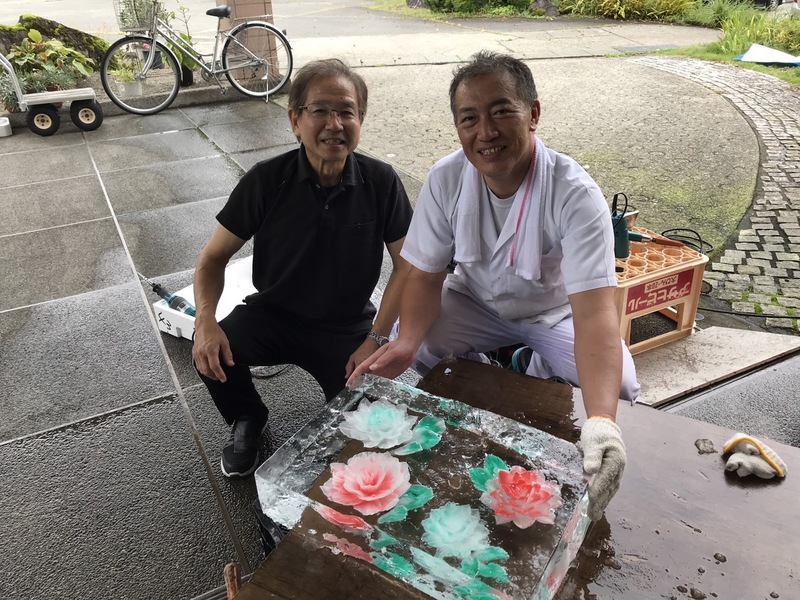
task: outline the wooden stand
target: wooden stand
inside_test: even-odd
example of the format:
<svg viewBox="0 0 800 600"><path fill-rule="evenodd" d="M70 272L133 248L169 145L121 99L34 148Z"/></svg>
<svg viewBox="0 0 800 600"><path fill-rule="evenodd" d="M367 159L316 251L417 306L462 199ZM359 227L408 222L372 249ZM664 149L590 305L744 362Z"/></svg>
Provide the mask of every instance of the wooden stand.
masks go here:
<svg viewBox="0 0 800 600"><path fill-rule="evenodd" d="M691 335L698 304L704 269L708 257L686 247L665 246L651 242L647 243L632 242L630 256L626 259L617 259L616 266L624 270L617 274L618 286L616 293L617 309L620 321L620 334L633 355ZM659 312L676 322L676 329L634 344L630 344L632 319ZM633 231L656 237L660 236L643 228L632 228Z"/></svg>

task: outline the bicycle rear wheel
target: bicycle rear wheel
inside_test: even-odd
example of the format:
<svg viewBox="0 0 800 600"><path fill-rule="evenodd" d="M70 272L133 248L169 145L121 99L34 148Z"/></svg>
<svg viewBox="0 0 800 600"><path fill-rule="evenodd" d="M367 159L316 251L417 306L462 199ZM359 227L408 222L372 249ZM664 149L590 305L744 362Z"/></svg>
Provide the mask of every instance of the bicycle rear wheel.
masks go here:
<svg viewBox="0 0 800 600"><path fill-rule="evenodd" d="M290 79L293 63L293 59L289 42L281 32L266 23L260 22L253 22L240 25L231 31L224 44L221 57L226 76L234 88L247 96L262 97L276 93L282 89Z"/></svg>
<svg viewBox="0 0 800 600"><path fill-rule="evenodd" d="M156 55L150 68L145 75L140 75L151 50L151 39L143 36L124 37L110 46L101 64L101 81L106 94L117 106L131 113L142 115L154 114L168 107L174 100L179 90L181 71L173 55L160 43L156 42Z"/></svg>

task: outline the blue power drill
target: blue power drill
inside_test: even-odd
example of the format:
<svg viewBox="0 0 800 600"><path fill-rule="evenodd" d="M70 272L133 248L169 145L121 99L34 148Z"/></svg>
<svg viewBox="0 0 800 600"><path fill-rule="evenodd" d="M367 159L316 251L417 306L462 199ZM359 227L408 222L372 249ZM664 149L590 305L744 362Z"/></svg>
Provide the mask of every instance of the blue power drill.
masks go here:
<svg viewBox="0 0 800 600"><path fill-rule="evenodd" d="M614 250L615 258L624 259L630 255L629 232L625 216L628 206L628 199L624 193L618 192L613 196L611 209L614 239ZM622 212L617 212L618 200L620 196L624 198L625 202Z"/></svg>
<svg viewBox="0 0 800 600"><path fill-rule="evenodd" d="M142 274L137 272L137 273L152 289L158 296L165 300L169 307L177 311L182 312L193 317L196 315L195 307L187 300L181 296L171 293L159 284L150 280Z"/></svg>

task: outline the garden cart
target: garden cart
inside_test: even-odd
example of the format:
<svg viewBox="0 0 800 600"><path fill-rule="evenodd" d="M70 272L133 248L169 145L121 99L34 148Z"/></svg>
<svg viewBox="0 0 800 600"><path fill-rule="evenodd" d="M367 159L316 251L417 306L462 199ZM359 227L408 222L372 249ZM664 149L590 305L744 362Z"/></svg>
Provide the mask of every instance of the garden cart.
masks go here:
<svg viewBox="0 0 800 600"><path fill-rule="evenodd" d="M96 100L96 96L93 88L82 88L24 94L12 65L6 57L0 54L0 63L7 71L16 94L18 103L21 111L27 111L26 120L27 125L31 131L38 135L47 136L54 134L60 126L60 118L58 107L62 102L70 102L70 117L74 124L83 131L91 131L96 129L102 124L103 118L102 108Z"/></svg>

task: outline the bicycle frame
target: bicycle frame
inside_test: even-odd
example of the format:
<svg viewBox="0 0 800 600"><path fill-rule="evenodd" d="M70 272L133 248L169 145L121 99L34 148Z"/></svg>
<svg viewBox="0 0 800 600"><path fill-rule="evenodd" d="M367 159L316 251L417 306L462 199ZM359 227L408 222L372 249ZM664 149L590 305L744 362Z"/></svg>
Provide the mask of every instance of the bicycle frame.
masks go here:
<svg viewBox="0 0 800 600"><path fill-rule="evenodd" d="M253 59L260 62L260 59L237 41L231 33L236 31L240 26L247 23L258 22L262 23L269 28L273 27L265 21L253 20L237 25L227 30L221 30L220 25L221 18L218 21L213 50L210 54L204 54L197 51L174 29L158 16L158 9L161 4L160 0L153 0L153 21L146 36L152 40L151 46L155 47L155 41L166 42L164 48L169 51L178 65L182 64L170 45L177 47L180 52L190 57L193 62L209 77L214 79L218 86L224 87L217 76L242 67L240 66L225 69L216 67L221 59L219 55L221 39L231 39ZM141 71L133 76L138 80L142 80L155 61L155 52L150 52ZM209 65L205 61L206 57L210 58Z"/></svg>

